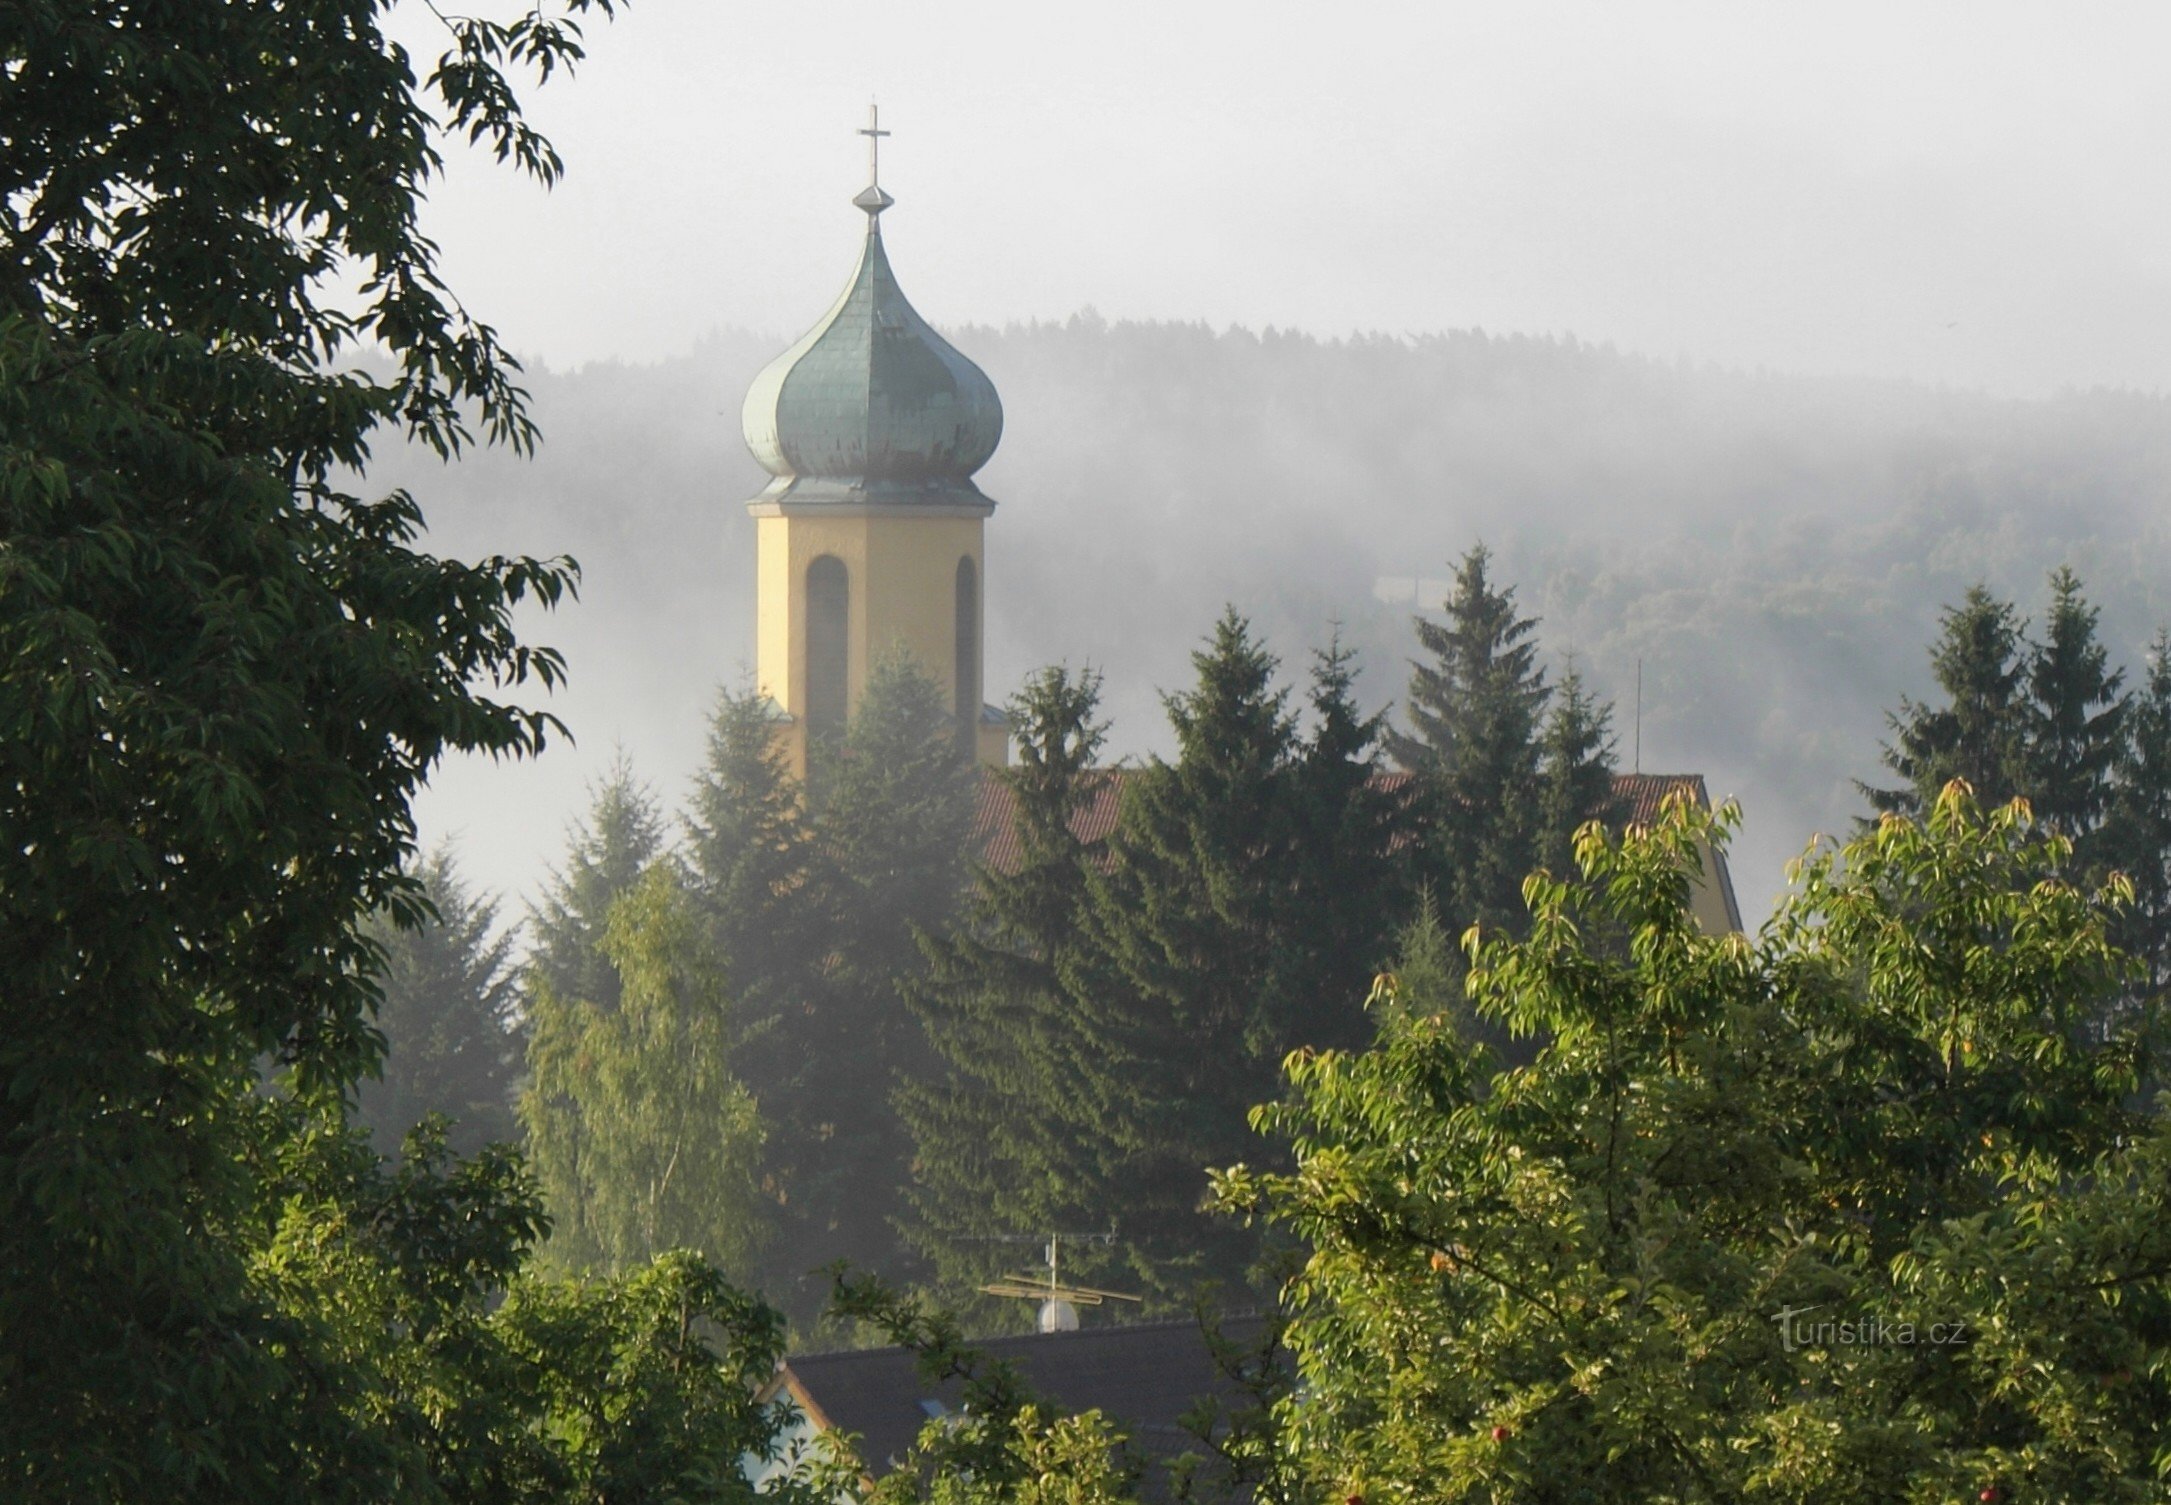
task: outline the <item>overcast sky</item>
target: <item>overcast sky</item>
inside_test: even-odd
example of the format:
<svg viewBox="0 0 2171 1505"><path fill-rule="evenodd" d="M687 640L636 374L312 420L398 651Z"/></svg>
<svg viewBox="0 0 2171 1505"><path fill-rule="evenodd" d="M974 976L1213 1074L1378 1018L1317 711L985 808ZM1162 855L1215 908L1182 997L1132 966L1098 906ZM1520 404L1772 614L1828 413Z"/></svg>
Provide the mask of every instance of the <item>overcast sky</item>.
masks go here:
<svg viewBox="0 0 2171 1505"><path fill-rule="evenodd" d="M1899 376L2025 395L2098 384L2171 388L2171 5L1513 3L1509 4L1010 3L637 0L617 24L595 26L582 74L537 96L532 111L568 156L570 177L549 196L476 162L456 162L431 211L453 281L517 348L557 365L671 355L719 324L796 335L824 309L854 260L868 98L882 101L891 249L916 304L939 324L1063 318L1077 311L1337 332L1457 329L1564 333L1654 354L1794 371ZM400 21L419 51L435 23L411 11Z"/></svg>

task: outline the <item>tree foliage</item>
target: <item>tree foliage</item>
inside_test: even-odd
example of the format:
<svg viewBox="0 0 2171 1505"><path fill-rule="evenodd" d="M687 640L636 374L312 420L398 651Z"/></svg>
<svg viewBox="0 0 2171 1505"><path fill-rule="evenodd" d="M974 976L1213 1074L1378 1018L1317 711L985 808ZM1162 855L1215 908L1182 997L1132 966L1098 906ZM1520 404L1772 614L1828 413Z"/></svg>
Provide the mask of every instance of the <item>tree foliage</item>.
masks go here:
<svg viewBox="0 0 2171 1505"><path fill-rule="evenodd" d="M2160 631L2153 643L2142 684L2132 700L2127 725L2128 737L2116 775L2105 842L2107 861L2125 873L2134 886L2134 901L2123 919L2121 931L2124 946L2144 964L2143 996L2156 997L2171 983L2171 631Z"/></svg>
<svg viewBox="0 0 2171 1505"><path fill-rule="evenodd" d="M1295 951L1274 1030L1282 1039L1324 1046L1356 1045L1370 1038L1370 1025L1360 1014L1336 1005L1356 980L1372 974L1388 951L1393 930L1411 903L1407 844L1413 828L1408 795L1383 783L1381 754L1387 727L1385 712L1361 716L1356 699L1357 663L1337 634L1326 649L1315 651L1306 697L1308 714L1289 767L1291 860L1282 876L1288 884L1286 919Z"/></svg>
<svg viewBox="0 0 2171 1505"><path fill-rule="evenodd" d="M496 697L524 681L555 682L560 660L514 636L514 607L570 589L567 563L491 557L469 565L423 553L414 499L347 490L375 442L404 435L451 455L479 432L523 448L532 438L509 357L445 288L416 216L446 135L475 141L547 182L560 164L520 115L511 75L547 73L580 57L578 16L611 11L609 0L539 5L509 25L459 19L428 82L381 30L378 1L205 7L114 0L26 0L0 11L0 954L10 1012L0 1058L0 1473L17 1493L140 1498L290 1498L295 1479L372 1475L373 1433L356 1412L298 1427L283 1416L316 1386L312 1332L292 1325L230 1237L254 1193L236 1138L258 1059L286 1062L304 1093L343 1091L371 1060L372 914L421 919L409 797L448 751L520 756L542 747L551 718Z"/></svg>
<svg viewBox="0 0 2171 1505"><path fill-rule="evenodd" d="M496 930L497 901L472 894L448 849L426 859L419 872L431 916L408 930L380 921L374 935L385 956L377 1023L387 1043L378 1079L361 1084L355 1111L381 1153L393 1153L406 1133L428 1115L439 1114L453 1120L447 1143L470 1155L486 1144L516 1138L513 1098L525 1050L525 1020L519 1010L511 933Z"/></svg>
<svg viewBox="0 0 2171 1505"><path fill-rule="evenodd" d="M799 1323L810 1327L822 1310L828 1287L815 1272L839 1259L896 1275L911 1259L895 1227L903 1213L913 1151L895 1101L901 1088L933 1071L933 1054L906 998L926 967L917 937L946 931L957 911L977 796L977 771L958 754L954 719L939 688L910 657L899 651L877 659L845 735L815 749L808 794L814 811L806 885L799 896L814 945L803 994L779 1013L769 1060L779 1063L763 1101L773 1104L777 1144L770 1173L785 1193L782 1243L791 1267L774 1269L771 1285Z"/></svg>
<svg viewBox="0 0 2171 1505"><path fill-rule="evenodd" d="M1552 872L1565 875L1575 873L1574 838L1584 824L1594 819L1611 827L1621 816L1614 780L1615 763L1610 707L1594 698L1578 670L1570 665L1554 689L1540 735L1539 782L1537 804L1537 863Z"/></svg>
<svg viewBox="0 0 2171 1505"><path fill-rule="evenodd" d="M907 1236L931 1265L938 1287L956 1302L1017 1253L989 1236L1091 1225L1109 1210L1108 1158L1098 1138L1101 1112L1120 1089L1105 1011L1068 984L1080 954L1079 924L1095 849L1078 835L1077 819L1101 794L1109 774L1094 767L1107 728L1097 717L1098 676L1050 667L1031 677L1009 706L1016 761L997 773L1013 802L1018 861L1013 871L976 863L958 922L948 933L922 933L929 971L912 998L940 1066L903 1089L898 1104L916 1151Z"/></svg>
<svg viewBox="0 0 2171 1505"><path fill-rule="evenodd" d="M1904 702L1901 714L1890 717L1896 740L1885 749L1887 766L1909 780L1901 789L1862 787L1878 810L1917 811L1926 808L1942 779L1959 776L2006 797L2023 796L2045 828L2069 838L2074 876L2098 884L2116 871L2132 882L2135 896L2118 923L2119 943L2144 965L2107 1010L2132 1015L2153 1007L2171 973L2171 906L2164 898L2171 857L2171 762L2166 704L2171 688L2152 655L2135 690L2098 634L2098 614L2071 568L2060 567L2049 578L2050 598L2040 639L2031 638L2012 607L1977 588L1946 614L1944 634L1932 650L1933 667L1950 700L1943 707Z"/></svg>
<svg viewBox="0 0 2171 1505"><path fill-rule="evenodd" d="M1429 660L1414 662L1405 707L1411 730L1389 734L1386 746L1415 778L1424 830L1420 869L1443 911L1462 920L1509 927L1521 924L1520 886L1525 876L1543 863L1566 869L1573 832L1586 821L1613 815L1611 710L1595 699L1572 668L1556 691L1538 662L1537 619L1520 615L1513 587L1494 583L1489 550L1479 543L1460 562L1442 623L1418 617L1413 626Z"/></svg>
<svg viewBox="0 0 2171 1505"><path fill-rule="evenodd" d="M810 839L802 793L790 770L771 700L752 689L719 695L710 717L706 754L686 812L687 852L698 904L720 955L728 959L742 1009L764 1018L802 994L815 939L808 897Z"/></svg>
<svg viewBox="0 0 2171 1505"><path fill-rule="evenodd" d="M666 849L666 826L654 792L637 779L628 761L620 756L592 789L590 813L570 830L565 864L550 874L541 900L530 914L529 987L533 990L546 988L561 998L581 998L609 1008L617 1003L618 975L605 952L604 937L613 905L632 890Z"/></svg>
<svg viewBox="0 0 2171 1505"><path fill-rule="evenodd" d="M520 1105L536 1169L558 1223L547 1252L566 1271L621 1271L641 1265L672 1249L689 1249L727 1271L745 1275L764 1236L766 1200L756 1190L764 1128L755 1100L735 1071L741 1029L723 958L715 954L678 865L668 859L657 862L609 911L599 949L613 976L611 1002L557 994L547 981L539 982L531 1001L530 1083Z"/></svg>
<svg viewBox="0 0 2171 1505"><path fill-rule="evenodd" d="M2110 667L2107 649L2098 636L2099 612L2082 597L2080 580L2070 568L2062 566L2050 575L2051 598L2041 639L2028 653L2029 708L2025 790L2040 822L2073 840L2084 861L2094 856L2095 839L2110 805L2113 780L2124 748L2128 698L2123 690L2124 670Z"/></svg>
<svg viewBox="0 0 2171 1505"><path fill-rule="evenodd" d="M2028 655L2025 626L2010 603L1996 599L1981 585L1969 588L1961 603L1944 611L1940 636L1929 652L1933 674L1947 701L1939 706L1904 699L1900 710L1886 717L1894 739L1884 747L1884 763L1905 782L1892 790L1859 785L1876 811L1919 815L1929 809L1948 781L1961 779L1992 804L2008 800L2031 783L2025 738Z"/></svg>
<svg viewBox="0 0 2171 1505"><path fill-rule="evenodd" d="M1499 1072L1442 1011L1389 976L1376 991L1383 1038L1366 1054L1304 1053L1288 1062L1293 1099L1259 1119L1301 1146L1293 1173L1230 1172L1220 1183L1228 1206L1262 1212L1307 1240L1311 1258L1288 1292L1305 1391L1284 1408L1291 1486L1307 1493L1420 1500L2154 1499L2170 1459L2160 1426L2171 1405L2162 1363L2171 1331L2171 1119L2136 1104L2146 1037L2130 1029L2101 1039L2087 1025L2130 966L2110 941L2125 888L2085 889L2068 880L2068 843L2033 827L2019 804L1985 811L1955 783L1920 823L1892 816L1845 847L1812 854L1779 914L1759 938L1705 936L1687 910L1689 864L1730 823L1676 804L1661 825L1614 840L1592 825L1577 843L1584 883L1532 878L1528 939L1490 935L1477 945L1469 989L1481 1012L1545 1042L1529 1066ZM1621 954L1595 952L1584 937L1595 921L1628 937Z"/></svg>
<svg viewBox="0 0 2171 1505"><path fill-rule="evenodd" d="M1106 1206L1134 1272L1167 1302L1180 1302L1205 1278L1233 1284L1256 1275L1257 1240L1201 1216L1202 1167L1244 1152L1247 1109L1274 1091L1274 1064L1297 1043L1360 1039L1364 1020L1347 1004L1385 951L1395 808L1372 783L1374 724L1359 720L1349 705L1346 661L1330 651L1314 670L1314 733L1304 737L1276 680L1276 661L1231 608L1194 658L1194 688L1166 698L1179 755L1130 774L1117 830L1089 876L1082 945L1066 985L1109 1016L1111 1093L1092 1131L1093 1152L1106 1158ZM1374 904L1338 890L1353 881Z"/></svg>
<svg viewBox="0 0 2171 1505"><path fill-rule="evenodd" d="M640 1501L751 1501L739 1460L776 1451L784 1417L755 1398L782 1350L781 1318L688 1253L670 1254L610 1282L559 1282L533 1274L529 1251L547 1224L538 1189L506 1146L462 1162L446 1152L442 1120L427 1121L410 1136L395 1170L328 1111L277 1099L252 1106L261 1133L265 1198L247 1230L254 1278L276 1301L287 1336L313 1355L311 1382L278 1399L274 1419L303 1441L288 1475L221 1481L232 1497L485 1502ZM333 1418L373 1444L360 1456L312 1446Z"/></svg>

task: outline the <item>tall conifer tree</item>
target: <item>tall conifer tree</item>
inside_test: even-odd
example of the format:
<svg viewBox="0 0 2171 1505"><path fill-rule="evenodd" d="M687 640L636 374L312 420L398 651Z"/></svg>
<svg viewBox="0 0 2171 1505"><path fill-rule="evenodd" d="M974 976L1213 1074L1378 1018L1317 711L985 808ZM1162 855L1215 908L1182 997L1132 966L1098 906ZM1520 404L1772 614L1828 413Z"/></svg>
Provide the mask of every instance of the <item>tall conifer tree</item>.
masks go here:
<svg viewBox="0 0 2171 1505"><path fill-rule="evenodd" d="M730 963L736 994L759 1013L780 1006L785 996L802 990L814 941L804 898L810 855L809 834L799 787L790 770L773 703L756 690L721 694L711 714L705 761L694 782L685 828L695 891L721 955Z"/></svg>
<svg viewBox="0 0 2171 1505"><path fill-rule="evenodd" d="M806 1063L789 1053L787 1031L778 1025L785 1011L805 1009L823 944L820 906L810 878L812 843L799 783L792 775L772 700L756 691L718 695L708 723L708 756L697 773L686 818L686 857L693 872L693 892L716 951L732 971L732 990L747 1024L747 1041L739 1056L750 1086L765 1102L788 1097Z"/></svg>
<svg viewBox="0 0 2171 1505"><path fill-rule="evenodd" d="M1282 996L1293 1012L1280 1024L1284 1049L1300 1043L1326 1048L1356 1048L1370 1041L1371 1026L1358 1004L1367 980L1387 958L1396 927L1409 909L1410 798L1380 781L1385 712L1363 717L1355 699L1356 662L1337 637L1316 654L1308 693L1309 729L1295 753L1290 780L1292 843L1288 922L1282 927L1280 941L1290 952L1289 983Z"/></svg>
<svg viewBox="0 0 2171 1505"><path fill-rule="evenodd" d="M1111 1041L1094 999L1075 992L1080 922L1094 850L1078 837L1077 819L1101 793L1107 774L1093 766L1107 732L1097 715L1099 676L1055 667L1036 673L1010 705L1016 761L997 774L1012 803L1017 859L1014 868L976 864L960 923L948 935L922 937L930 972L914 999L941 1065L939 1075L907 1085L899 1104L916 1146L910 1237L931 1262L945 1297L956 1301L1018 1252L987 1236L1094 1227L1106 1218L1115 1169L1105 1122L1107 1104L1120 1093Z"/></svg>
<svg viewBox="0 0 2171 1505"><path fill-rule="evenodd" d="M1597 700L1586 687L1579 671L1571 664L1555 689L1542 731L1539 802L1539 861L1556 876L1567 877L1576 873L1572 839L1579 828L1593 819L1612 826L1621 816L1615 788L1615 759L1610 706Z"/></svg>
<svg viewBox="0 0 2171 1505"><path fill-rule="evenodd" d="M1460 947L1460 938L1448 928L1428 890L1420 893L1415 911L1396 933L1394 958L1388 970L1395 985L1381 991L1375 1001L1414 1016L1441 1015L1453 1020L1465 1041L1482 1038L1465 989L1466 968Z"/></svg>
<svg viewBox="0 0 2171 1505"><path fill-rule="evenodd" d="M1248 1125L1249 1109L1275 1095L1275 1066L1291 1048L1360 1040L1368 1027L1357 1001L1388 949L1400 891L1391 874L1399 806L1372 778L1378 723L1355 711L1350 660L1336 645L1319 656L1310 690L1311 734L1301 736L1272 657L1231 609L1194 659L1195 686L1166 698L1179 755L1129 775L1121 819L1104 861L1091 870L1083 943L1064 971L1069 992L1093 1019L1104 1006L1111 1021L1098 1138L1118 1168L1103 1204L1137 1276L1167 1298L1179 1296L1200 1279L1244 1280L1262 1251L1256 1235L1199 1215L1202 1166L1263 1151Z"/></svg>
<svg viewBox="0 0 2171 1505"><path fill-rule="evenodd" d="M1414 663L1405 709L1411 730L1393 735L1388 744L1397 761L1418 777L1427 825L1423 867L1441 905L1457 925L1473 921L1517 929L1523 918L1521 883L1536 864L1541 839L1537 796L1541 763L1540 730L1550 695L1537 658L1536 619L1518 615L1512 587L1496 587L1489 575L1490 552L1480 543L1463 556L1442 623L1418 617L1415 631L1431 661Z"/></svg>
<svg viewBox="0 0 2171 1505"><path fill-rule="evenodd" d="M559 995L614 1007L617 1000L618 976L603 954L601 943L611 904L633 887L665 846L665 826L654 793L636 779L629 764L621 757L593 789L589 814L572 828L565 864L550 875L542 900L531 913L530 970L537 984L548 986Z"/></svg>
<svg viewBox="0 0 2171 1505"><path fill-rule="evenodd" d="M449 851L438 850L416 872L436 917L406 929L380 919L375 932L386 958L377 1024L388 1042L379 1077L360 1084L356 1116L382 1154L396 1151L404 1135L428 1114L447 1114L454 1122L446 1141L458 1154L473 1155L485 1144L517 1138L512 1099L525 1051L510 933L497 930L497 902L471 892Z"/></svg>
<svg viewBox="0 0 2171 1505"><path fill-rule="evenodd" d="M2030 797L2036 818L2076 843L2076 856L2089 865L2111 795L2112 782L2124 744L2128 697L2123 691L2124 671L2109 668L2107 650L2097 636L2098 611L2083 598L2079 578L2063 565L2049 577L2052 595L2041 642L2029 651L2026 781L2022 791Z"/></svg>
<svg viewBox="0 0 2171 1505"><path fill-rule="evenodd" d="M1919 815L1932 808L1945 783L1957 778L1968 782L1984 805L2002 804L2028 783L2025 713L2028 665L2024 627L2012 607L1980 585L1969 588L1961 604L1943 612L1940 638L1930 651L1934 677L1948 699L1939 707L1903 698L1901 710L1886 717L1893 737L1883 748L1884 764L1905 782L1886 790L1858 782L1858 786L1878 812Z"/></svg>
<svg viewBox="0 0 2171 1505"><path fill-rule="evenodd" d="M1387 952L1402 893L1394 877L1401 800L1374 778L1379 721L1355 709L1352 660L1338 643L1317 656L1303 736L1274 682L1274 661L1232 612L1196 659L1197 685L1168 699L1181 755L1130 775L1120 829L1102 854L1079 841L1073 819L1098 790L1092 686L1048 670L1015 705L1020 764L1003 776L1015 793L1021 861L1014 872L982 872L964 932L928 946L935 972L922 1006L950 1074L905 1098L921 1149L920 1232L955 1291L1015 1252L983 1240L989 1232L1115 1227L1120 1247L1075 1251L1084 1278L1113 1278L1119 1264L1172 1298L1197 1277L1242 1278L1256 1240L1196 1216L1202 1164L1250 1146L1247 1111L1273 1089L1273 1064L1295 1046L1358 1044L1370 1028L1357 1000Z"/></svg>
<svg viewBox="0 0 2171 1505"><path fill-rule="evenodd" d="M2129 876L2135 888L2134 902L2122 918L2121 944L2145 965L2144 991L2152 996L2171 984L2171 631L2159 630L2151 647L2147 673L2128 713L2126 746L2122 754L2107 827L2106 857Z"/></svg>
<svg viewBox="0 0 2171 1505"><path fill-rule="evenodd" d="M818 971L828 944L820 895L811 878L813 847L801 784L793 777L779 733L778 712L769 698L750 688L721 694L711 712L705 761L695 780L685 821L694 897L710 943L727 968L745 1032L736 1052L738 1072L764 1116L784 1121L764 1138L760 1188L781 1233L759 1252L758 1277L766 1287L796 1290L811 1263L798 1244L792 1180L802 1158L803 1138L795 1132L796 1110L821 1064L811 1056L806 1024Z"/></svg>
<svg viewBox="0 0 2171 1505"><path fill-rule="evenodd" d="M954 719L938 686L900 652L877 660L845 736L815 750L812 886L807 898L822 925L823 955L803 1007L787 1009L778 1022L778 1049L799 1064L776 1107L781 1144L775 1162L791 1197L782 1251L795 1265L776 1294L803 1323L819 1310L828 1287L806 1273L839 1258L884 1273L910 1268L896 1231L910 1174L911 1144L894 1102L904 1084L932 1074L932 1054L905 997L926 968L917 936L948 929L959 901L977 793L977 771L958 754Z"/></svg>
<svg viewBox="0 0 2171 1505"><path fill-rule="evenodd" d="M1238 1230L1199 1216L1205 1166L1256 1152L1244 1116L1250 1105L1272 1094L1277 1027L1289 1012L1279 972L1280 889L1292 856L1289 785L1297 738L1285 691L1274 687L1276 662L1232 608L1218 622L1205 648L1194 653L1195 687L1164 698L1179 750L1174 764L1155 760L1128 778L1122 815L1104 870L1094 872L1085 920L1090 955L1077 972L1082 991L1103 991L1118 1008L1121 1061L1130 1097L1107 1124L1112 1148L1122 1152L1126 1201L1119 1229L1138 1274L1173 1297L1201 1278L1240 1276L1253 1242Z"/></svg>

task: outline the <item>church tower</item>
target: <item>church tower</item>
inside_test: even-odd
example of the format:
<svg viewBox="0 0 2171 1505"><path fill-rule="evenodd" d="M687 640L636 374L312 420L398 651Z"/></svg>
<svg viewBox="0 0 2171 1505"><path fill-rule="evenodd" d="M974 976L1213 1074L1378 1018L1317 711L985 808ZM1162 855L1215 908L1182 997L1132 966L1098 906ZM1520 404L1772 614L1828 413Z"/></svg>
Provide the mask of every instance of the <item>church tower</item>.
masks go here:
<svg viewBox="0 0 2171 1505"><path fill-rule="evenodd" d="M883 246L880 217L895 202L878 184L879 128L870 120L870 185L851 201L867 215L866 237L856 272L826 316L756 377L744 401L743 428L748 448L775 480L747 505L757 522L757 675L761 688L783 712L795 770L804 776L808 743L839 732L858 706L872 662L903 649L943 688L956 720L960 748L984 764L1007 761L1007 729L998 713L983 706L984 524L996 505L971 480L1000 442L1003 410L986 374L937 334L903 297Z"/></svg>

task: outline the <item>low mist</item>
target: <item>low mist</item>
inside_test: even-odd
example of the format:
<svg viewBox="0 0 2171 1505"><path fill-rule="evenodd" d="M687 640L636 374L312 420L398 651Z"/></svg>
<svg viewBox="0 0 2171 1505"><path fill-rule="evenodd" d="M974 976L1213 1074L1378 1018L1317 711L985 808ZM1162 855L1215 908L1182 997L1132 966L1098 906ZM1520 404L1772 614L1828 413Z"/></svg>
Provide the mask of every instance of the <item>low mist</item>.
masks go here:
<svg viewBox="0 0 2171 1505"><path fill-rule="evenodd" d="M2107 390L2017 401L1885 381L1801 378L1658 360L1567 340L1469 332L1346 339L1168 323L1107 323L1088 311L1065 322L948 331L1003 393L1007 432L979 481L1000 506L988 525L988 694L998 701L1040 664L1090 665L1104 672L1113 754L1136 759L1170 747L1159 696L1187 682L1190 653L1225 602L1247 614L1294 674L1337 632L1359 655L1366 701L1393 703L1406 682L1413 610L1436 605L1454 559L1482 539L1531 614L1555 670L1571 657L1612 706L1620 767L1705 774L1714 798L1736 797L1747 814L1732 873L1751 922L1767 913L1789 859L1816 833L1842 833L1867 809L1852 781L1876 776L1884 711L1930 690L1926 651L1941 606L1978 581L2032 609L2049 569L2071 562L2100 606L2114 660L2134 664L2171 607L2161 576L2171 403ZM577 739L528 766L450 765L422 805L426 842L452 841L473 879L516 900L533 894L595 778L620 756L670 800L695 768L706 706L751 673L754 528L742 505L765 481L739 439L739 400L777 340L721 330L675 360L528 373L544 447L532 463L490 452L448 468L421 454L386 457L372 484L409 484L423 500L439 550L573 554L584 567L582 599L527 629L568 654L572 683L549 703Z"/></svg>

